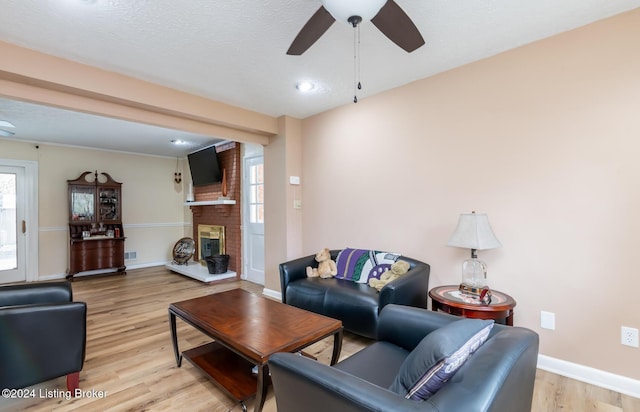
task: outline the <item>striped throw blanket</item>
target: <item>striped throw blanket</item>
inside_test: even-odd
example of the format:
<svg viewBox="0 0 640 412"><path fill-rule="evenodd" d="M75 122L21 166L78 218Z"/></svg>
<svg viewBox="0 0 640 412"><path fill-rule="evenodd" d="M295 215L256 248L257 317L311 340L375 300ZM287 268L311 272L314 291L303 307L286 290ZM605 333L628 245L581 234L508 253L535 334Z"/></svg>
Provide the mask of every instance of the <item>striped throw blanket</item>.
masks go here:
<svg viewBox="0 0 640 412"><path fill-rule="evenodd" d="M401 255L397 253L369 250L345 248L341 251L336 258L337 274L335 278L353 281L359 283L368 283L370 278L380 278L380 275L386 271Z"/></svg>

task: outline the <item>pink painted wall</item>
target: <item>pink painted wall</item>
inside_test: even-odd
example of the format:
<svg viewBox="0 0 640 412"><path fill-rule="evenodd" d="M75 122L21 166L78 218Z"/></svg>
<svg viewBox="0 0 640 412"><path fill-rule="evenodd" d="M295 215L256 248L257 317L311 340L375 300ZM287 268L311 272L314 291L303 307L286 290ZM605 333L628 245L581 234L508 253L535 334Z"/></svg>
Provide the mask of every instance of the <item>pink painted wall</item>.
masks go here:
<svg viewBox="0 0 640 412"><path fill-rule="evenodd" d="M637 297L637 251L640 244L640 120L640 9L557 36L303 120L303 251L310 254L321 248L370 247L397 251L432 264L431 286L460 283L460 265L470 251L445 246L461 212L486 212L503 248L479 253L489 266L490 286L512 295L517 301L514 323L534 329L540 334L542 354L640 380L639 350L620 345L620 325L640 328L640 301ZM540 310L556 312L556 331L540 329Z"/></svg>

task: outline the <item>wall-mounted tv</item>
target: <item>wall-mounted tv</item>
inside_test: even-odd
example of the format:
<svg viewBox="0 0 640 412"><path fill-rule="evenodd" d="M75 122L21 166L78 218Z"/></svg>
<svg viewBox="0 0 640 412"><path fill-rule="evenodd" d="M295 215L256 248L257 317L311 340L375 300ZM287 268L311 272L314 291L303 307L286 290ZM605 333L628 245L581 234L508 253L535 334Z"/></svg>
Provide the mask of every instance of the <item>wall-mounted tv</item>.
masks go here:
<svg viewBox="0 0 640 412"><path fill-rule="evenodd" d="M191 173L192 181L194 186L202 186L221 182L221 173L219 165L218 158L215 145L210 147L188 154L188 161Z"/></svg>

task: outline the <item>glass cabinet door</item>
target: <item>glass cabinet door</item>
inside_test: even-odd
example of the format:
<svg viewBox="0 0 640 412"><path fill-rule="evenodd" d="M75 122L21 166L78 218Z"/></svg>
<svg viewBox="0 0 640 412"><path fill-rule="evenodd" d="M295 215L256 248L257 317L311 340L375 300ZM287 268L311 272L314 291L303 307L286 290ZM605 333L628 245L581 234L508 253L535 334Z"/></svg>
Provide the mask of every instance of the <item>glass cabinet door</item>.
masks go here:
<svg viewBox="0 0 640 412"><path fill-rule="evenodd" d="M94 189L93 187L79 186L74 186L70 188L71 217L70 215L71 221L94 221L95 219L94 212L95 214L95 200Z"/></svg>
<svg viewBox="0 0 640 412"><path fill-rule="evenodd" d="M119 200L120 202L119 190L115 188L99 187L99 221L109 221L120 220L119 209Z"/></svg>

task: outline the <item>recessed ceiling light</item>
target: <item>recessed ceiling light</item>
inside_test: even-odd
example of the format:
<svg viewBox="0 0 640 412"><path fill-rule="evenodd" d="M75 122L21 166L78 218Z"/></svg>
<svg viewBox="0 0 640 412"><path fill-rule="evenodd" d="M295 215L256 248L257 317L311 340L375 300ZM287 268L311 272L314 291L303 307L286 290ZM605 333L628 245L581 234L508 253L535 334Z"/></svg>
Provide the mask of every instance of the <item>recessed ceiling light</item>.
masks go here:
<svg viewBox="0 0 640 412"><path fill-rule="evenodd" d="M0 120L0 127L6 127L15 128L15 125L8 121L4 120Z"/></svg>
<svg viewBox="0 0 640 412"><path fill-rule="evenodd" d="M296 84L296 89L300 90L299 91L304 93L312 91L315 87L315 86L312 82L308 81L301 81Z"/></svg>

